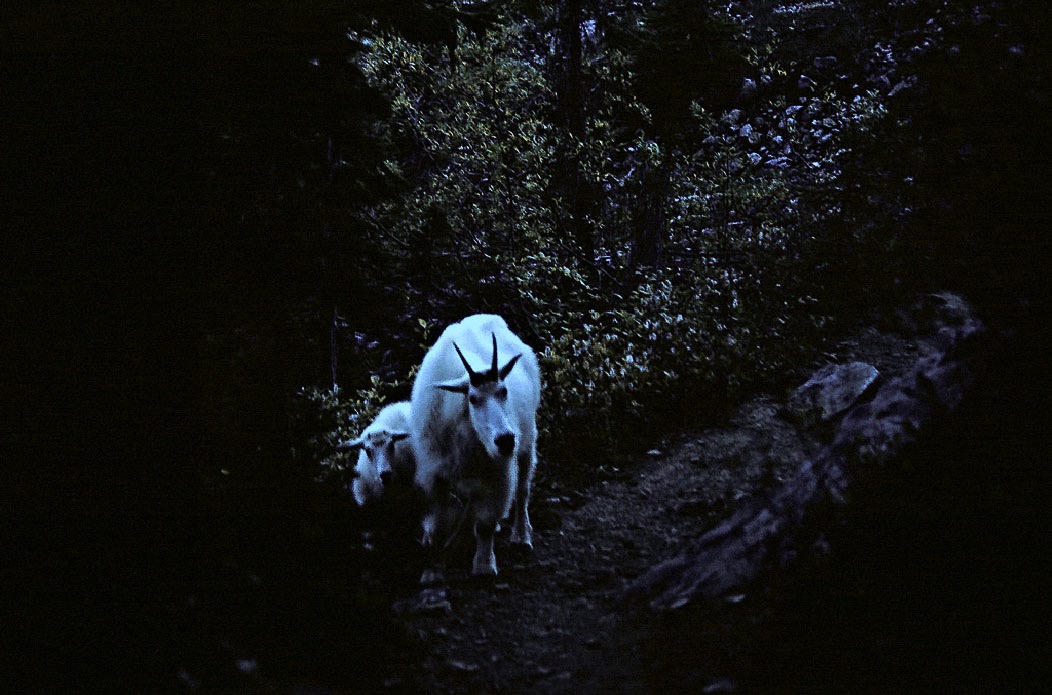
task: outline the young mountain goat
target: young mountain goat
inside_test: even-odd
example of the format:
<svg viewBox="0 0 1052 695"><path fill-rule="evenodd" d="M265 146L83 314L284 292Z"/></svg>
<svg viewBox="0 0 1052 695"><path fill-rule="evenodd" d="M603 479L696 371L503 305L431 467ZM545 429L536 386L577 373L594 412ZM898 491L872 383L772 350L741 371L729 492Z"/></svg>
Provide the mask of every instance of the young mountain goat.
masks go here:
<svg viewBox="0 0 1052 695"><path fill-rule="evenodd" d="M395 477L412 479L415 467L412 449L408 442L402 442L409 436L410 414L410 403L404 401L391 404L382 409L371 424L356 439L338 444L336 449L344 451L360 447L352 488L355 501L363 507L368 501L381 497L385 488Z"/></svg>
<svg viewBox="0 0 1052 695"><path fill-rule="evenodd" d="M496 524L514 507L511 541L532 548L532 530L527 509L531 483L536 463L536 412L539 405L541 384L537 360L532 350L510 331L501 316L476 314L448 327L425 356L413 386L411 400L411 441L417 463L416 482L426 495L430 507L423 521L423 544L440 546L449 543L463 521L470 518L476 539L472 575L496 575L497 569L493 543ZM449 535L446 542L438 533Z"/></svg>

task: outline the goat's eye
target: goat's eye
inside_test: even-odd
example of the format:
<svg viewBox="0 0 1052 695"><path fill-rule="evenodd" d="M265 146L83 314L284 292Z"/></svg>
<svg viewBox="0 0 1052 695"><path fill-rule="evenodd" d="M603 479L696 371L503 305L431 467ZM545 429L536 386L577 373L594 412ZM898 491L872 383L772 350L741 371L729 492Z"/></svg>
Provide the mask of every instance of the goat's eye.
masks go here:
<svg viewBox="0 0 1052 695"><path fill-rule="evenodd" d="M480 398L476 395L472 394L468 398L470 404L474 406L478 406L480 402Z"/></svg>
<svg viewBox="0 0 1052 695"><path fill-rule="evenodd" d="M502 399L502 400L507 398L508 393L507 388L502 386L498 391L497 394L498 398Z"/></svg>

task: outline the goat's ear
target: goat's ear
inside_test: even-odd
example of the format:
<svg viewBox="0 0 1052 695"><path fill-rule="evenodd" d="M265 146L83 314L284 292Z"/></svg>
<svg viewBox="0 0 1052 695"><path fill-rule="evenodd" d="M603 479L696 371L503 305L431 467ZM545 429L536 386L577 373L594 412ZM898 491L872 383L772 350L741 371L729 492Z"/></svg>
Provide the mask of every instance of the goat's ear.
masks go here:
<svg viewBox="0 0 1052 695"><path fill-rule="evenodd" d="M397 432L392 432L390 435L393 442L401 441L405 439L409 436L409 432L401 431Z"/></svg>
<svg viewBox="0 0 1052 695"><path fill-rule="evenodd" d="M450 381L435 383L432 387L450 392L463 394L467 394L469 389L469 377L465 377L460 379Z"/></svg>
<svg viewBox="0 0 1052 695"><path fill-rule="evenodd" d="M513 357L504 367L500 369L499 374L500 379L505 379L521 356L520 354Z"/></svg>
<svg viewBox="0 0 1052 695"><path fill-rule="evenodd" d="M360 437L353 440L337 443L335 447L336 451L349 451L361 447L364 443L364 439Z"/></svg>

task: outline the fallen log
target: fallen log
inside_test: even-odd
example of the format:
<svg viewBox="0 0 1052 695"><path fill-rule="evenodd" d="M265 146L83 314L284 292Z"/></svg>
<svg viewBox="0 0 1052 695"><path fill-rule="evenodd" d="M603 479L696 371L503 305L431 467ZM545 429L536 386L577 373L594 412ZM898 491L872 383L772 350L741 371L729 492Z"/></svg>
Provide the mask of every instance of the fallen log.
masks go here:
<svg viewBox="0 0 1052 695"><path fill-rule="evenodd" d="M779 488L746 504L725 521L705 534L678 555L659 564L632 582L626 589L626 597L648 599L653 610L675 610L697 599L716 598L739 592L765 570L788 565L802 552L822 545L821 523L829 509L847 504L849 487L869 471L886 464L909 443L935 418L956 409L973 379L969 362L970 348L984 328L968 305L956 295L942 294L929 297L935 309L932 320L936 328L933 348L910 369L881 386L871 400L851 408L836 427L832 443L807 462Z"/></svg>

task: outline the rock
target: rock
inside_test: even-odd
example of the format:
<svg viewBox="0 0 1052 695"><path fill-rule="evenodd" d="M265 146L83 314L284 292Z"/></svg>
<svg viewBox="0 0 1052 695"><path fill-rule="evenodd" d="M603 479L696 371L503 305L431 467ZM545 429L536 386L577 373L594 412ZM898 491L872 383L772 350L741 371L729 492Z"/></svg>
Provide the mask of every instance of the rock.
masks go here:
<svg viewBox="0 0 1052 695"><path fill-rule="evenodd" d="M820 422L828 422L855 404L872 386L879 375L878 370L871 365L861 362L853 362L843 365L831 364L821 368L809 379L792 393L787 404L787 410L792 417L806 426L811 426Z"/></svg>
<svg viewBox="0 0 1052 695"><path fill-rule="evenodd" d="M801 75L798 81L798 88L802 90L809 90L814 88L816 84L815 81L806 75Z"/></svg>
<svg viewBox="0 0 1052 695"><path fill-rule="evenodd" d="M734 681L728 678L719 678L709 682L703 688L701 693L730 693L737 692L738 688L738 684Z"/></svg>
<svg viewBox="0 0 1052 695"><path fill-rule="evenodd" d="M815 57L813 63L814 67L818 70L827 70L837 66L838 64L838 60L836 56L829 56Z"/></svg>
<svg viewBox="0 0 1052 695"><path fill-rule="evenodd" d="M397 615L415 615L429 613L452 613L452 608L446 590L442 588L433 587L424 589L414 596L396 601L392 606L393 612Z"/></svg>
<svg viewBox="0 0 1052 695"><path fill-rule="evenodd" d="M466 662L455 659L448 659L446 665L453 671L466 674L474 673L479 671L479 666L476 664Z"/></svg>
<svg viewBox="0 0 1052 695"><path fill-rule="evenodd" d="M890 99L894 99L902 95L908 94L913 91L918 86L919 80L916 76L908 76L897 83L888 91L887 98Z"/></svg>
<svg viewBox="0 0 1052 695"><path fill-rule="evenodd" d="M940 335L945 329L959 330L974 319L969 306L963 298L950 292L926 294L905 309L896 312L897 328L907 333Z"/></svg>
<svg viewBox="0 0 1052 695"><path fill-rule="evenodd" d="M756 97L758 93L758 87L756 81L750 78L744 78L739 93L739 98L743 101L750 101Z"/></svg>

